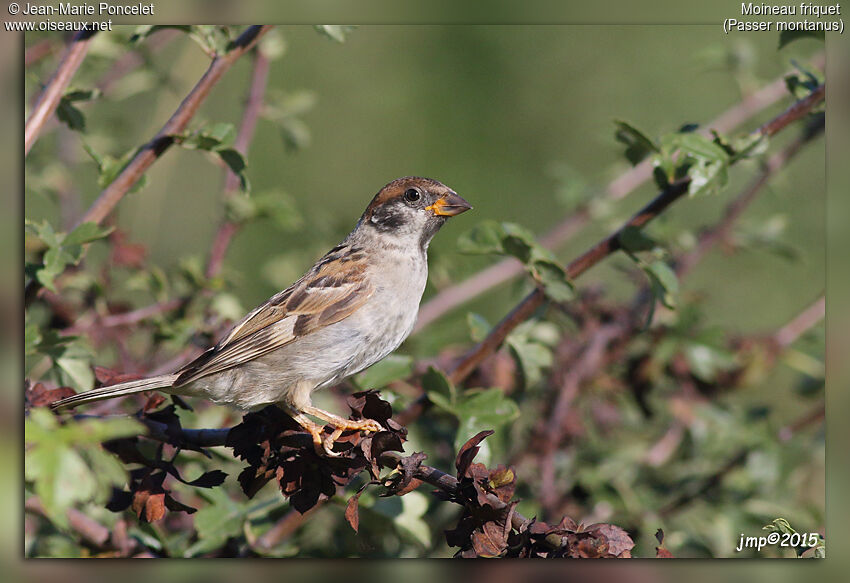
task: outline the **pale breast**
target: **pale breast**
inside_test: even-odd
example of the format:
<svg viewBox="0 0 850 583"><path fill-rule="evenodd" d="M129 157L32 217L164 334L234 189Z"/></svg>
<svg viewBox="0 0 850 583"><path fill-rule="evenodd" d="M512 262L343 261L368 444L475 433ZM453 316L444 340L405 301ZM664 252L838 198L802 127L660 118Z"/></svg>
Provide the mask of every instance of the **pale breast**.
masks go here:
<svg viewBox="0 0 850 583"><path fill-rule="evenodd" d="M384 259L371 263L382 268L372 267L368 275L375 292L365 304L345 319L314 331L268 354L229 370L200 379L192 384L191 391L219 403L232 405L245 409L253 409L271 403L285 403L301 409L310 403L310 394L313 390L335 384L383 359L400 345L413 329L427 278L427 262L418 254L413 258L399 254L389 254Z"/></svg>

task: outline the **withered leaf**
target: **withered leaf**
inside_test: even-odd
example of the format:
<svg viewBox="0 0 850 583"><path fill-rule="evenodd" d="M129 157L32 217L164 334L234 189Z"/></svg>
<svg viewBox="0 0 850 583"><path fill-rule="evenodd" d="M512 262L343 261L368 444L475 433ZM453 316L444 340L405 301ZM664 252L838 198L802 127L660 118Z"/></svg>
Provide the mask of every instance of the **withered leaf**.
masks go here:
<svg viewBox="0 0 850 583"><path fill-rule="evenodd" d="M102 386L106 386L139 379L144 375L123 373L101 366L94 366L94 372L96 381Z"/></svg>
<svg viewBox="0 0 850 583"><path fill-rule="evenodd" d="M608 551L612 556L626 558L635 544L626 531L620 527L612 524L603 523L589 526L585 530L596 537L603 539L607 542Z"/></svg>
<svg viewBox="0 0 850 583"><path fill-rule="evenodd" d="M358 489L356 493L351 496L347 502L344 514L345 518L351 527L356 532L358 532L359 526L359 499L361 495L369 485L375 484L378 482L372 481L366 483Z"/></svg>
<svg viewBox="0 0 850 583"><path fill-rule="evenodd" d="M477 454L479 450L478 444L494 432L493 430L486 430L480 432L468 440L460 449L456 457L456 461L457 475L459 479L467 475L467 470Z"/></svg>
<svg viewBox="0 0 850 583"><path fill-rule="evenodd" d="M25 402L28 407L45 407L56 401L66 397L75 395L76 391L70 387L64 386L53 389L48 389L41 383L37 383L33 386L29 386L29 380L25 384Z"/></svg>

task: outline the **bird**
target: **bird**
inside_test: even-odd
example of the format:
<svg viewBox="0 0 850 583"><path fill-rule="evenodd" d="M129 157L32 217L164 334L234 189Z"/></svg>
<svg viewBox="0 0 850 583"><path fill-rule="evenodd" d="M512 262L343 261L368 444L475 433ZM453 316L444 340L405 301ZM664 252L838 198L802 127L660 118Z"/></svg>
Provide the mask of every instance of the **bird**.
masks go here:
<svg viewBox="0 0 850 583"><path fill-rule="evenodd" d="M317 449L333 456L332 445L344 431L380 432L381 427L374 419L349 420L311 405L312 391L331 386L379 361L399 347L413 329L428 276L427 251L431 240L449 218L471 209L471 205L449 187L431 178L408 176L391 181L375 195L352 230L341 243L322 256L297 282L269 298L234 325L214 346L175 372L96 388L52 403L53 410L154 390L181 396L199 397L250 412L274 404L282 409L310 434ZM325 421L335 429L328 437L322 436L324 426L313 421L311 416Z"/></svg>

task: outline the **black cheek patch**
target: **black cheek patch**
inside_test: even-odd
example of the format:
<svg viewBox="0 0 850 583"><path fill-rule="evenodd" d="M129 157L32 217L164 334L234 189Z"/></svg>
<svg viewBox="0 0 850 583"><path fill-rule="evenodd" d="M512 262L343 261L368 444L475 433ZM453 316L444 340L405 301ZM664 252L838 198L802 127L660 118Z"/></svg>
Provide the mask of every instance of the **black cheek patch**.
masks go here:
<svg viewBox="0 0 850 583"><path fill-rule="evenodd" d="M375 210L370 221L378 230L382 231L395 230L403 224L405 219L402 212L393 205L384 205Z"/></svg>

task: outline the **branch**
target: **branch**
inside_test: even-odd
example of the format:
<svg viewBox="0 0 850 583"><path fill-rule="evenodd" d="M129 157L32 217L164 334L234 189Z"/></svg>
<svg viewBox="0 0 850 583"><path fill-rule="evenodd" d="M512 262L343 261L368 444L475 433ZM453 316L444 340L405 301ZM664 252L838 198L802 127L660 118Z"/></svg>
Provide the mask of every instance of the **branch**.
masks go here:
<svg viewBox="0 0 850 583"><path fill-rule="evenodd" d="M269 59L258 49L254 52L253 73L248 98L240 127L233 147L242 154L246 154L254 133L259 116L262 109L269 71ZM215 236L209 255L205 273L207 278L212 278L219 273L228 247L234 235L239 229L239 224L225 219L221 224ZM239 177L228 168L224 190L224 197L230 197L235 193L240 185Z"/></svg>
<svg viewBox="0 0 850 583"><path fill-rule="evenodd" d="M80 31L74 35L56 70L36 102L32 112L25 125L25 148L24 155L27 155L37 140L45 124L55 111L68 85L83 61L95 32L91 31Z"/></svg>
<svg viewBox="0 0 850 583"><path fill-rule="evenodd" d="M676 263L676 273L681 278L688 274L695 265L701 261L709 250L716 244L727 238L734 224L745 210L752 202L773 175L787 165L806 143L822 132L825 127L822 118L817 124L803 132L803 134L767 160L758 177L737 197L727 206L721 219L715 226L701 234L695 248L690 252L682 256Z"/></svg>
<svg viewBox="0 0 850 583"><path fill-rule="evenodd" d="M457 494L459 483L455 477L433 467L421 464L414 473L414 478L427 483L444 492L453 496ZM401 462L403 457L400 453L392 451L381 454L381 464L388 468L396 468ZM511 518L511 526L518 531L529 524L530 520L514 509ZM492 494L486 494L487 503L497 510L504 509L507 505Z"/></svg>
<svg viewBox="0 0 850 583"><path fill-rule="evenodd" d="M234 41L233 46L225 54L216 56L205 73L166 123L150 142L141 148L113 182L106 187L81 219L80 223L87 222L100 223L114 208L122 198L156 160L160 156L174 143L175 136L184 130L214 86L239 57L252 48L271 27L265 26L251 26Z"/></svg>
<svg viewBox="0 0 850 583"><path fill-rule="evenodd" d="M73 508L68 508L67 513L68 523L71 529L79 534L83 540L96 547L103 547L110 537L110 532L108 528L92 519L81 512ZM25 500L24 511L36 514L44 518L50 519L37 496L32 496Z"/></svg>
<svg viewBox="0 0 850 583"><path fill-rule="evenodd" d="M414 333L418 332L443 315L478 296L491 288L508 281L524 273L523 265L513 258L507 258L469 277L463 281L440 292L421 306ZM747 119L778 101L787 91L783 76L752 94L748 95L739 103L704 125L704 129L699 131L703 135L710 136L708 129L714 129L722 134L732 131ZM582 204L565 219L540 238L542 246L552 249L562 246L594 218L589 204ZM608 183L602 199L609 201L621 200L652 177L652 164L647 159ZM822 66L825 57L820 54L815 60L816 66Z"/></svg>
<svg viewBox="0 0 850 583"><path fill-rule="evenodd" d="M259 114L262 107L269 66L269 60L257 49L255 53L253 75L247 103L238 134L234 142L234 148L244 155L253 136ZM153 304L131 311L98 318L85 327L79 321L73 326L64 330L64 334L76 334L95 325L104 328L132 325L156 315L179 309L187 304L190 298L175 298L170 300ZM211 278L218 274L228 245L231 238L238 228L237 224L225 220L219 228L212 246L206 270L206 277ZM227 169L224 195L229 196L239 188L239 178L231 170Z"/></svg>
<svg viewBox="0 0 850 583"><path fill-rule="evenodd" d="M825 317L825 296L822 295L789 323L784 326L773 335L772 340L780 350L785 349L796 341L800 336L819 323Z"/></svg>
<svg viewBox="0 0 850 583"><path fill-rule="evenodd" d="M103 93L107 93L118 81L143 64L147 61L148 56L160 50L180 34L177 30L160 30L152 34L142 47L128 52L118 59L104 76L98 82L97 86Z"/></svg>
<svg viewBox="0 0 850 583"><path fill-rule="evenodd" d="M567 278L573 280L598 263L621 248L619 237L626 228L641 228L664 211L670 205L688 191L690 179L686 177L671 184L661 193L612 234L600 241L568 265L566 269ZM545 295L540 287L529 294L500 322L492 329L486 338L464 357L448 376L453 383L458 384L473 372L484 359L497 350L510 332L534 313L545 302ZM775 134L813 110L820 103L824 100L825 86L821 85L809 95L794 104L758 129L755 133L769 136ZM404 426L420 414L429 401L424 393L399 415L399 420Z"/></svg>
<svg viewBox="0 0 850 583"><path fill-rule="evenodd" d="M38 42L26 49L24 63L25 68L29 67L53 52L53 44L48 38Z"/></svg>

